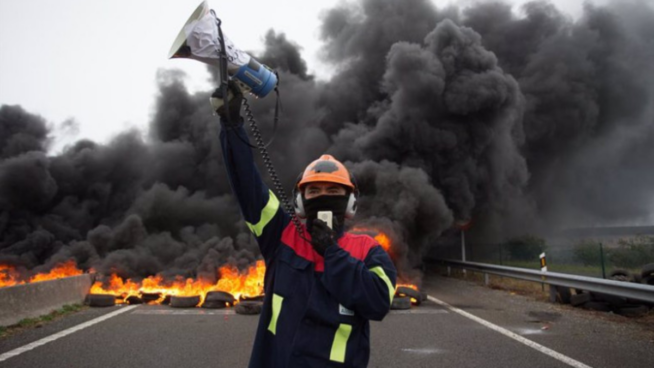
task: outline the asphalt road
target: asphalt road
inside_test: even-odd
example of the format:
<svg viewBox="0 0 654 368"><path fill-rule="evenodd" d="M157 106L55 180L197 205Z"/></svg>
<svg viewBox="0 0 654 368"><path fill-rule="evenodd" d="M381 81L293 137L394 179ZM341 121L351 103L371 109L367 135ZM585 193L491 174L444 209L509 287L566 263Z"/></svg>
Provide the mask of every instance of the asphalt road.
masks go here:
<svg viewBox="0 0 654 368"><path fill-rule="evenodd" d="M504 367L554 368L561 367L654 367L654 334L621 317L606 318L595 313L536 301L532 299L482 287L463 281L432 276L426 280L424 288L431 296L450 304L446 307L430 301L408 312L392 312L383 322L371 324L372 351L370 367ZM87 310L35 329L24 331L0 340L0 367L113 367L243 367L247 365L258 316L241 316L229 311L193 309L182 310L159 306L139 306ZM116 311L125 311L108 319L2 361L3 354L28 347L34 342ZM462 315L457 310L484 319L486 325ZM498 331L507 331L527 340L519 341Z"/></svg>

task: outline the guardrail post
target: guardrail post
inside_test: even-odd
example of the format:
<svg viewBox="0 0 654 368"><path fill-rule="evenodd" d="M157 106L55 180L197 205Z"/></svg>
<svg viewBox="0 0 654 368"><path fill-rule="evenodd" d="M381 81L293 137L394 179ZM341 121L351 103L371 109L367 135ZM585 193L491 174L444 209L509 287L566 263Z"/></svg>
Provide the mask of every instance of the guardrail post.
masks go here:
<svg viewBox="0 0 654 368"><path fill-rule="evenodd" d="M490 283L489 278L489 274L487 273L484 274L485 280L485 285L488 286L489 286Z"/></svg>
<svg viewBox="0 0 654 368"><path fill-rule="evenodd" d="M447 266L447 276L450 277L451 275L451 267L449 266Z"/></svg>
<svg viewBox="0 0 654 368"><path fill-rule="evenodd" d="M549 287L549 300L551 303L555 303L557 299L557 293L556 286L550 284Z"/></svg>
<svg viewBox="0 0 654 368"><path fill-rule="evenodd" d="M603 248L603 245L600 241L599 245L600 251L600 257L602 273L602 278L605 279L606 279L606 275L605 264Z"/></svg>

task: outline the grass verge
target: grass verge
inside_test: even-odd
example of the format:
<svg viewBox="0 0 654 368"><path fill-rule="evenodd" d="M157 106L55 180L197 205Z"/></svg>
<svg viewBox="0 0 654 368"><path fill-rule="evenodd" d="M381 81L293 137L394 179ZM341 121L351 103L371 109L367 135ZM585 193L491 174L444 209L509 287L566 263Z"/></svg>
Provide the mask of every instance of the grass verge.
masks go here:
<svg viewBox="0 0 654 368"><path fill-rule="evenodd" d="M80 304L74 304L72 305L64 305L62 308L55 310L48 314L34 318L27 318L20 321L14 325L3 327L0 326L0 339L25 329L42 327L43 325L61 318L64 316L86 309L86 307Z"/></svg>

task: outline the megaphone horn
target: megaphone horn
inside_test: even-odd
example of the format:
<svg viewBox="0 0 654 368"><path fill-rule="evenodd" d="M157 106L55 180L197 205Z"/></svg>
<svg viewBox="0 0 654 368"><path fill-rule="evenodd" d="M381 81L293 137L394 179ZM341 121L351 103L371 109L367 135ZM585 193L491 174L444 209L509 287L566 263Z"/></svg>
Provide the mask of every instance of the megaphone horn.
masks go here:
<svg viewBox="0 0 654 368"><path fill-rule="evenodd" d="M203 1L195 10L182 28L172 45L169 54L169 58L187 58L196 60L215 67L220 67L221 53L225 52L227 59L227 72L231 78L237 80L243 89L259 97L264 97L276 87L278 80L272 69L259 62L247 53L237 48L220 30L220 21L209 7L206 1ZM220 43L224 44L224 52Z"/></svg>

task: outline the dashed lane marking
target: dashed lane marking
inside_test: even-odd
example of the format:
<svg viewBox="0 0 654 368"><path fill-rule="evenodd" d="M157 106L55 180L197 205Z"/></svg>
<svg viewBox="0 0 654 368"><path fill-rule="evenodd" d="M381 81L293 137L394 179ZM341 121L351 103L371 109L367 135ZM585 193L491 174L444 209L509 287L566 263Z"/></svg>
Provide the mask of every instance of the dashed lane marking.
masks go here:
<svg viewBox="0 0 654 368"><path fill-rule="evenodd" d="M94 319L81 324L59 332L21 347L15 349L0 355L0 362L4 361L41 346L54 341L81 330L131 310L138 306L129 306L127 307L123 307L118 310Z"/></svg>
<svg viewBox="0 0 654 368"><path fill-rule="evenodd" d="M513 332L485 320L462 310L455 307L445 302L428 295L428 299L448 309L453 312L472 320L521 343L538 351L562 362L574 368L593 368L587 365L569 357L555 351L537 343L527 339Z"/></svg>

